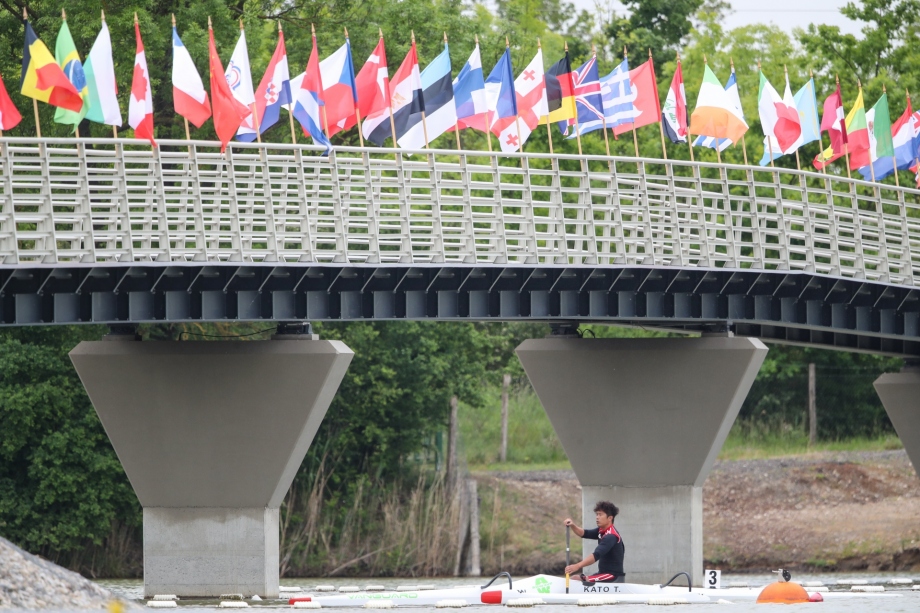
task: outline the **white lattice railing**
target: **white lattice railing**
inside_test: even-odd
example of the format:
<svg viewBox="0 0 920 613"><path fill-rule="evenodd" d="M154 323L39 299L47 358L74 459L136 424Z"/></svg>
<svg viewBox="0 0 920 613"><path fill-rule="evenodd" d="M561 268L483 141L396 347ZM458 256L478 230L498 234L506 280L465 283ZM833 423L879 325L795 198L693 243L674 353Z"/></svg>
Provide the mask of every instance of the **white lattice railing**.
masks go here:
<svg viewBox="0 0 920 613"><path fill-rule="evenodd" d="M810 172L651 159L532 154L513 155L436 150L397 157L393 150L340 148L330 157L320 157L314 147L276 144L235 144L222 156L213 142L161 141L158 150L135 140L0 138L0 260L4 264L82 262L185 261L542 263L600 265L630 264L800 270L911 285L920 271L920 191Z"/></svg>

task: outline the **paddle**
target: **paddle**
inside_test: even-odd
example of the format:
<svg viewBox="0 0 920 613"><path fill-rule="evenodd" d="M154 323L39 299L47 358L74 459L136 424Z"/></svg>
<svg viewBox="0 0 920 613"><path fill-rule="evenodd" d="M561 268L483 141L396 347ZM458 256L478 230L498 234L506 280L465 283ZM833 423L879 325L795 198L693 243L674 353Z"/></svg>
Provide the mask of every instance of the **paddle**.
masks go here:
<svg viewBox="0 0 920 613"><path fill-rule="evenodd" d="M570 526L566 524L566 567L570 566ZM569 592L570 576L567 571L565 576L566 582L566 594L570 593Z"/></svg>

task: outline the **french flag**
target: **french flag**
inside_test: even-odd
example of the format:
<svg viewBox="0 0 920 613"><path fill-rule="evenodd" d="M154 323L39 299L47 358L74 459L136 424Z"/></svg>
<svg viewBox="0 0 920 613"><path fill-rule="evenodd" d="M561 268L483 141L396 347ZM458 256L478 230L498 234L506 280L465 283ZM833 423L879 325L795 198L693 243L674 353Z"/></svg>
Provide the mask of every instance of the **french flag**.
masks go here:
<svg viewBox="0 0 920 613"><path fill-rule="evenodd" d="M328 125L329 137L354 125L355 121L356 107L358 98L352 56L349 41L346 37L346 43L330 56L319 63L319 69L322 79L323 89L322 89Z"/></svg>
<svg viewBox="0 0 920 613"><path fill-rule="evenodd" d="M492 113L490 129L499 138L505 122L500 122L500 120L511 117L516 117L518 112L510 50L507 46L505 51L489 75L485 82L488 104L488 111Z"/></svg>
<svg viewBox="0 0 920 613"><path fill-rule="evenodd" d="M305 73L295 97L293 115L301 125L305 135L311 136L315 144L325 146L327 155L331 150L331 143L323 131L322 126L320 106L323 106L322 91L323 91L315 35L313 35L313 45Z"/></svg>
<svg viewBox="0 0 920 613"><path fill-rule="evenodd" d="M208 95L203 86L202 80L187 49L182 42L174 25L172 29L173 55L172 77L174 106L175 112L186 119L198 129L211 115L211 110Z"/></svg>
<svg viewBox="0 0 920 613"><path fill-rule="evenodd" d="M457 125L460 129L473 128L484 132L487 131L487 114L488 104L482 67L479 45L477 44L468 60L453 83L453 89L457 114Z"/></svg>
<svg viewBox="0 0 920 613"><path fill-rule="evenodd" d="M880 157L873 161L874 176L877 181L893 174L896 160L898 170L909 169L914 163L917 158L920 130L920 111L913 114L909 99L908 105L901 117L891 126L894 149L894 158L887 156ZM858 170L866 180L871 180L872 172L867 165Z"/></svg>
<svg viewBox="0 0 920 613"><path fill-rule="evenodd" d="M276 48L266 71L255 94L256 114L260 125L258 133L263 134L279 121L282 106L291 104L290 76L283 33L279 28L279 38ZM237 138L242 141L251 142L257 138L255 132L239 134Z"/></svg>

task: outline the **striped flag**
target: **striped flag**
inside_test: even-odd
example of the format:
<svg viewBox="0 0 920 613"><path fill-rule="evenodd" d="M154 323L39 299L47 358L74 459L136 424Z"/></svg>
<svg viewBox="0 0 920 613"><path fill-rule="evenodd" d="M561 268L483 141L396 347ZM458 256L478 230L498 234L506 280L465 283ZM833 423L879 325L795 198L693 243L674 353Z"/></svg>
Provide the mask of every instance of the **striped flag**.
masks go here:
<svg viewBox="0 0 920 613"><path fill-rule="evenodd" d="M459 129L472 128L485 132L487 130L487 110L488 106L479 47L478 42L469 59L453 82L453 88Z"/></svg>
<svg viewBox="0 0 920 613"><path fill-rule="evenodd" d="M174 109L176 113L185 118L198 129L211 115L211 108L208 95L203 86L202 80L187 49L182 42L177 32L176 25L172 27L172 44L173 54L172 77Z"/></svg>
<svg viewBox="0 0 920 613"><path fill-rule="evenodd" d="M631 125L639 114L634 104L638 93L631 83L628 62L625 58L622 63L608 75L600 79L601 93L603 104L606 127L610 130L622 125ZM580 127L582 134L603 128L605 122L600 119L594 119L584 123Z"/></svg>
<svg viewBox="0 0 920 613"><path fill-rule="evenodd" d="M662 123L666 134L672 143L687 143L688 131L687 121L688 117L686 96L680 60L678 60L677 67L671 82L666 99L661 111L662 117Z"/></svg>
<svg viewBox="0 0 920 613"><path fill-rule="evenodd" d="M717 149L723 151L733 144L733 141L727 138L717 138L709 136L698 136L692 145ZM743 112L738 91L736 75L733 66L731 74L725 87L725 90L729 95L743 119Z"/></svg>
<svg viewBox="0 0 920 613"><path fill-rule="evenodd" d="M574 93L576 108L576 117L568 120L568 126L578 125L578 130L572 133L569 138L577 136L583 124L596 120L601 120L604 116L604 110L599 79L596 56L593 56L573 73ZM563 133L568 134L567 128Z"/></svg>
<svg viewBox="0 0 920 613"><path fill-rule="evenodd" d="M88 106L86 118L94 122L108 125L121 126L123 122L117 97L117 87L115 75L110 34L105 21L103 19L101 29L87 57L84 67L88 92L87 96Z"/></svg>
<svg viewBox="0 0 920 613"><path fill-rule="evenodd" d="M420 75L423 94L425 117L425 125L423 126L420 113L415 121L398 140L399 147L411 149L419 149L425 146L425 127L427 131L427 143L431 143L439 136L454 128L458 121L451 75L451 67L448 47L445 42L444 50Z"/></svg>

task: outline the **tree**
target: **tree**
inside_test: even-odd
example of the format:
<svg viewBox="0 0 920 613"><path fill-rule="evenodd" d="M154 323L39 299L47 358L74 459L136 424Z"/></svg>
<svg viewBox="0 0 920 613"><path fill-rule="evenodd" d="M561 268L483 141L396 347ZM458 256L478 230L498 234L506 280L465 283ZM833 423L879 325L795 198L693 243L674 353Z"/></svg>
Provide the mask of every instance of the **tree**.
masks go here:
<svg viewBox="0 0 920 613"><path fill-rule="evenodd" d="M628 17L614 19L607 28L607 34L615 56L621 53L624 46L644 54L650 48L656 63L660 64L667 60L673 59L683 40L691 31L693 17L703 4L703 0L623 0L622 4L627 8Z"/></svg>

